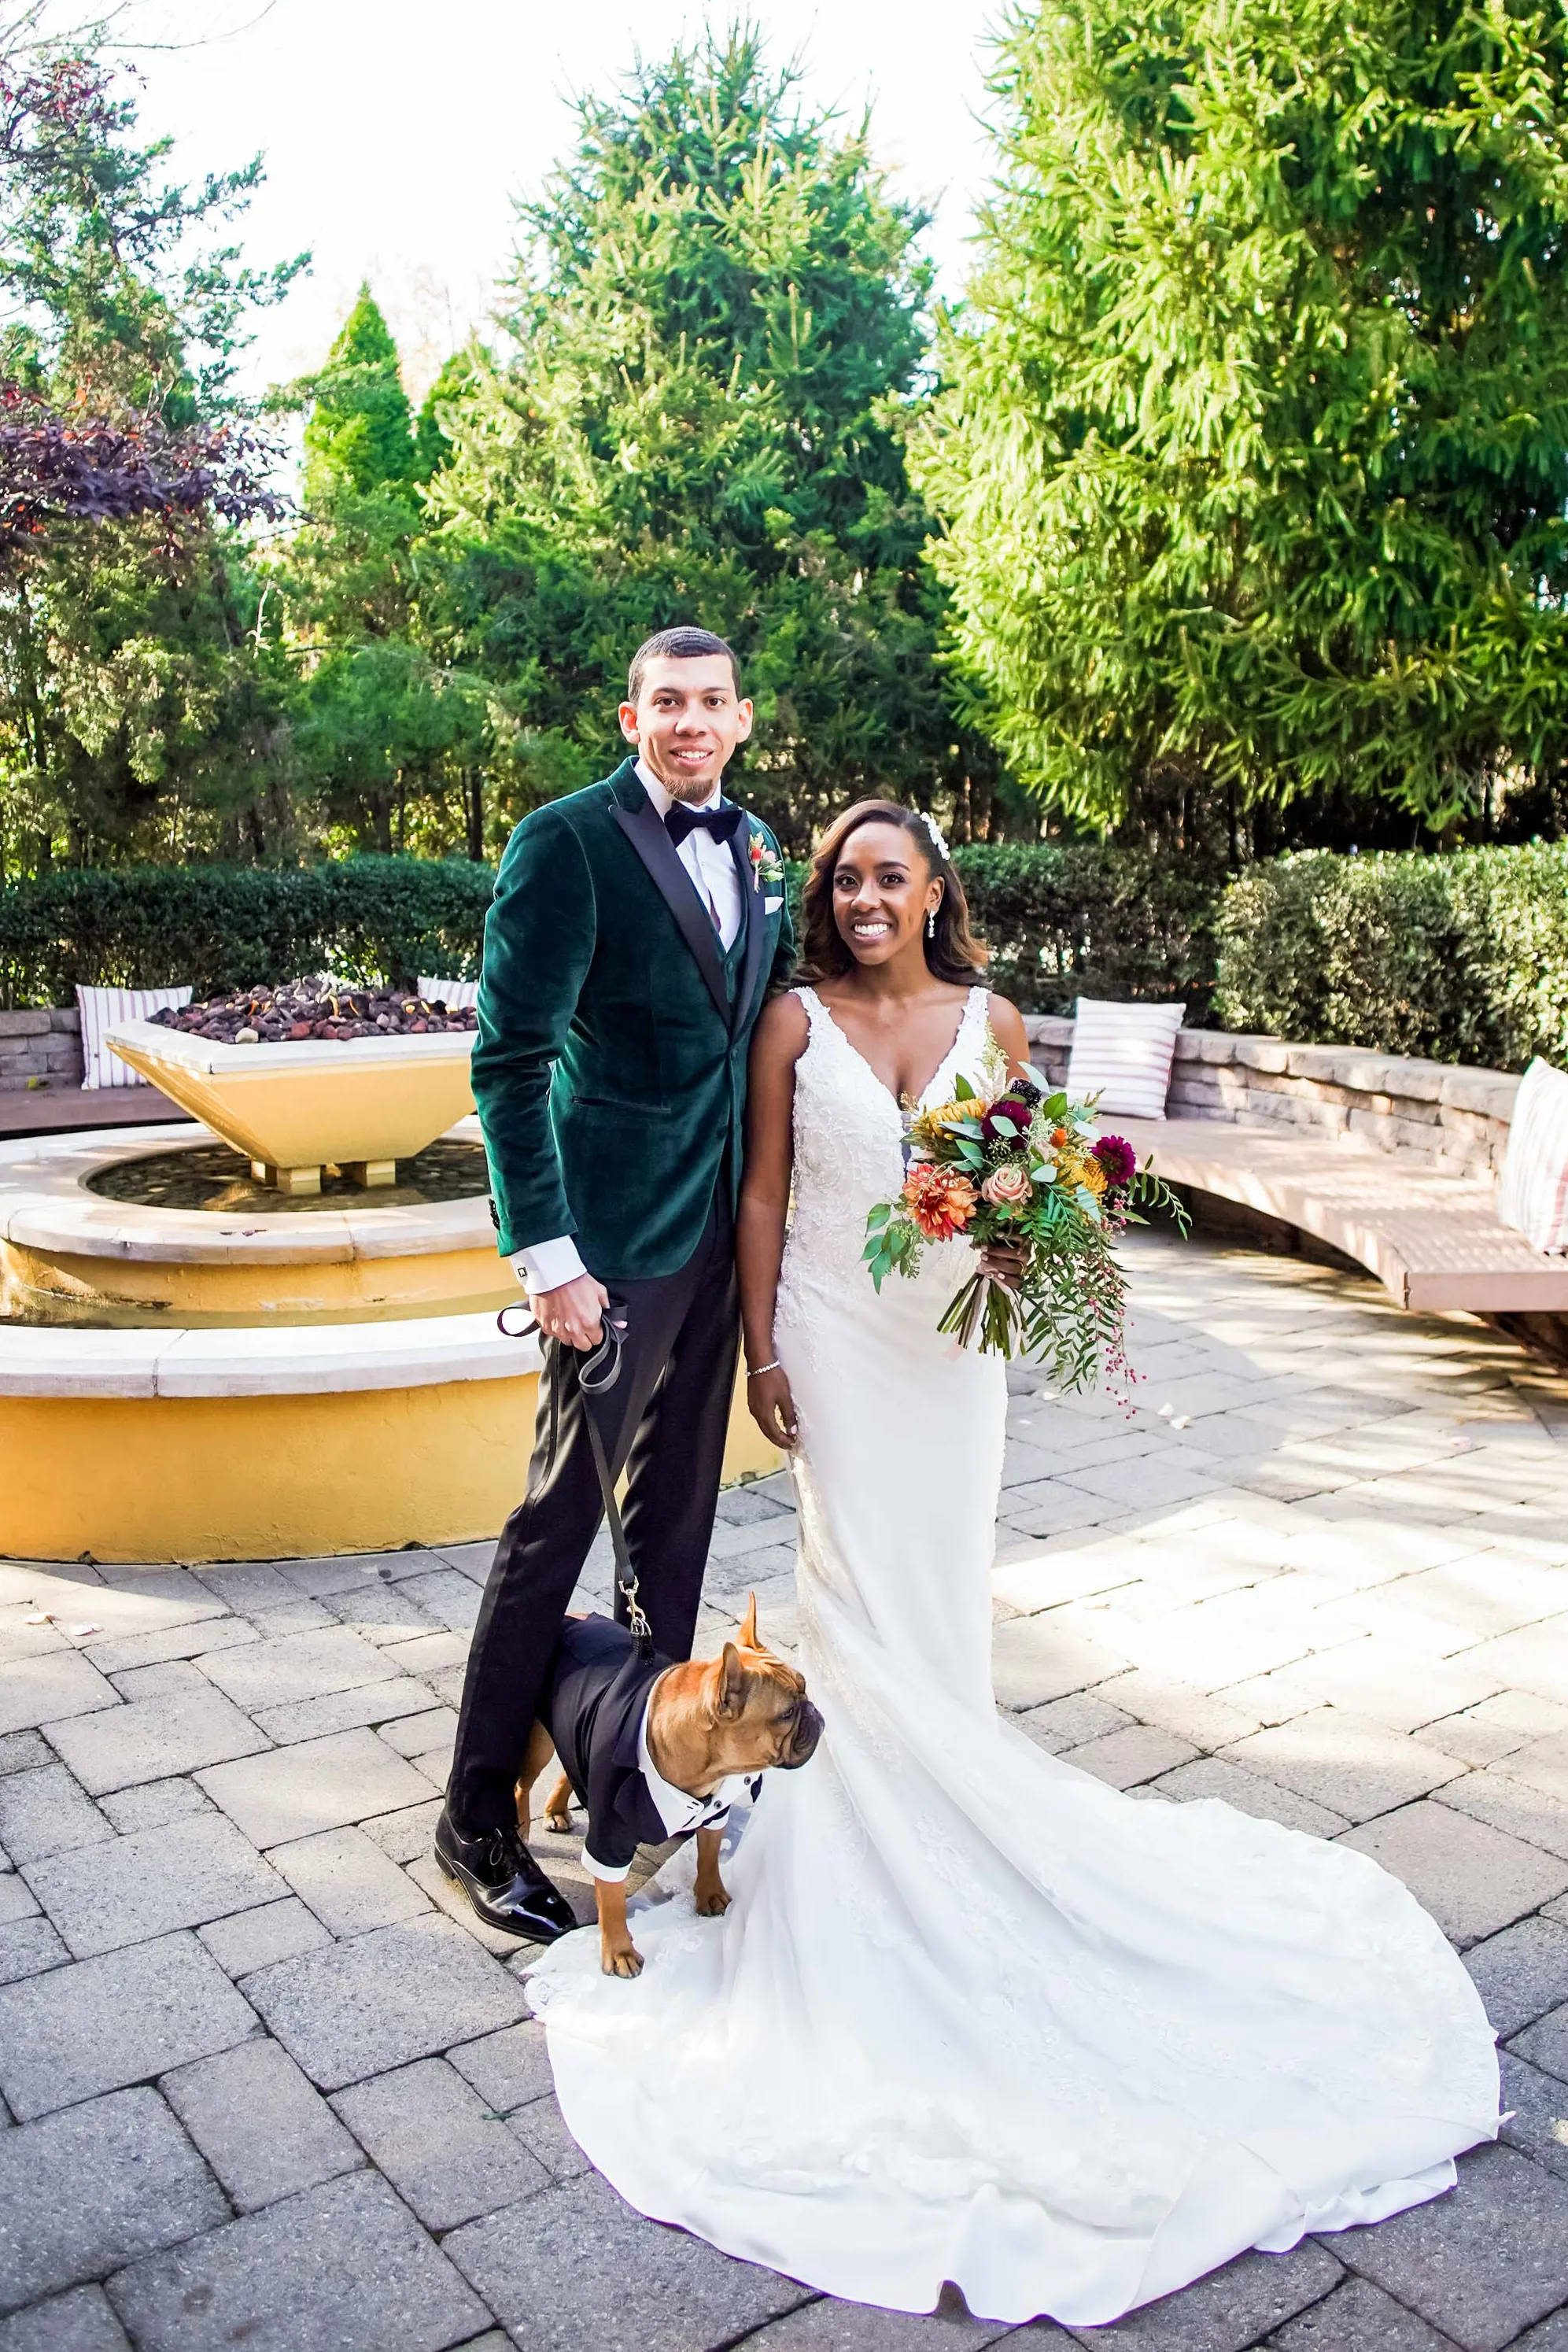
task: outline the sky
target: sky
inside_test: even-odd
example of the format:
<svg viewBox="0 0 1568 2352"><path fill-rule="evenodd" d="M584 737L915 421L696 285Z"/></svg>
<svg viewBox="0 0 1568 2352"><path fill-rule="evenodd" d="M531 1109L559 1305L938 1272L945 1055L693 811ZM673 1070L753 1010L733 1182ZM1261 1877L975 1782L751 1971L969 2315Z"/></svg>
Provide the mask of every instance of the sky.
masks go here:
<svg viewBox="0 0 1568 2352"><path fill-rule="evenodd" d="M245 373L248 388L290 378L319 364L362 279L368 279L400 343L411 392L422 394L449 351L483 320L514 242L514 200L534 193L570 140L571 93L611 89L638 49L653 58L734 12L666 0L448 0L444 9L417 0L125 0L112 19L115 39L142 79L141 128L175 139L170 174L184 180L266 154L267 184L253 201L241 233L248 259L260 265L310 248L314 266L279 310L265 316ZM981 122L988 39L1002 0L753 0L772 58L800 58L807 95L856 118L870 102L873 146L904 194L936 213L928 241L944 293L962 290L974 204L988 169Z"/></svg>

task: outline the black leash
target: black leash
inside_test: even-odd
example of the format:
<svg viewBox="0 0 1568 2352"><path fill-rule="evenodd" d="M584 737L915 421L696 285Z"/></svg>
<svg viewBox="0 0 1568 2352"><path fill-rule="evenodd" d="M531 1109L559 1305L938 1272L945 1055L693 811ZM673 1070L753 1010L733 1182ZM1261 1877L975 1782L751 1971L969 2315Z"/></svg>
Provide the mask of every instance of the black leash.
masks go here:
<svg viewBox="0 0 1568 2352"><path fill-rule="evenodd" d="M627 1608L628 1625L644 1662L654 1654L652 1630L639 1600L639 1581L631 1560L615 1490L591 1401L613 1388L620 1376L627 1323L623 1308L616 1321L613 1304L601 1318L602 1337L599 1346L585 1355L541 1334L543 1347L556 1350L556 1375L549 1382L550 1407L546 1465L547 1474L553 1466L558 1446L561 1364L570 1356L575 1367L577 1384L583 1400L583 1413L612 1546L617 1585ZM509 1306L497 1315L497 1328L506 1339L522 1339L540 1331L532 1317L515 1328L508 1325L508 1315L524 1310Z"/></svg>

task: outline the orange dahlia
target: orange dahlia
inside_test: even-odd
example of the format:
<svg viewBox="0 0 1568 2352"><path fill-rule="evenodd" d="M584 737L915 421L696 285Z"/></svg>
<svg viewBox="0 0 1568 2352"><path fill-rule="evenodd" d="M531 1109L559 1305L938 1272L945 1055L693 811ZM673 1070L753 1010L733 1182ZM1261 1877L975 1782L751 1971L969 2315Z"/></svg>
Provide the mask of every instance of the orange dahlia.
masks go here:
<svg viewBox="0 0 1568 2352"><path fill-rule="evenodd" d="M950 1170L917 1162L910 1168L903 1190L903 1198L922 1234L929 1240L946 1240L964 1232L977 1202L976 1189L967 1178Z"/></svg>

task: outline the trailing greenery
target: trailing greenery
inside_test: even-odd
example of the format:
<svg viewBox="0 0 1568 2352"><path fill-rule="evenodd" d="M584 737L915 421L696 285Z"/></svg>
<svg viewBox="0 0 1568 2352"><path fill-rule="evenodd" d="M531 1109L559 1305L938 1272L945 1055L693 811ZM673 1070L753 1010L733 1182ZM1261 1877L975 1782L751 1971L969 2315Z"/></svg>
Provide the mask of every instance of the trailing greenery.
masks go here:
<svg viewBox="0 0 1568 2352"><path fill-rule="evenodd" d="M1524 799L1533 825L1563 833L1568 806L1568 16L1550 0L1088 0L1011 15L992 82L1001 152L969 306L938 337L944 390L914 472L946 524L935 558L956 599L958 646L975 700L1022 778L1060 809L1113 824L1174 783L1231 795L1231 807L1324 789L1401 806L1433 824Z"/></svg>
<svg viewBox="0 0 1568 2352"><path fill-rule="evenodd" d="M1385 855L1358 858L1308 852L1254 867L1231 885L1220 909L1216 1019L1229 1028L1517 1070L1535 1053L1568 1065L1568 844L1467 851L1446 856Z"/></svg>
<svg viewBox="0 0 1568 2352"><path fill-rule="evenodd" d="M451 979L476 973L484 920L495 881L492 869L465 861L367 856L283 871L214 864L184 869L153 866L67 870L0 890L0 1005L67 1004L77 983L131 986L193 984L197 995L329 972L359 983L382 979L402 986L426 973Z"/></svg>

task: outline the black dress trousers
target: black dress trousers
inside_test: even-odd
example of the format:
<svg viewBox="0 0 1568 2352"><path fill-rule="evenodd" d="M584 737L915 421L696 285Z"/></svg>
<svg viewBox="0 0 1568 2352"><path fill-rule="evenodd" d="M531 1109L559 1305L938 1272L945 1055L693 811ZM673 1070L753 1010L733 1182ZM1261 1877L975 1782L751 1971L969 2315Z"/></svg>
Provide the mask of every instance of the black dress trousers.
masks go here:
<svg viewBox="0 0 1568 2352"><path fill-rule="evenodd" d="M455 1828L470 1836L515 1822L515 1787L561 1621L603 1517L602 1503L584 1415L591 1411L613 1475L628 1475L622 1518L655 1647L669 1659L685 1660L691 1653L721 1473L738 1344L738 1307L727 1185L723 1180L693 1257L673 1276L607 1286L628 1323L619 1380L591 1401L578 1387L576 1353L547 1345L535 1446L525 1496L502 1531L473 1635L448 1788L448 1806ZM552 1405L558 1416L554 1461L547 1455ZM616 1616L624 1622L625 1605L617 1593Z"/></svg>

